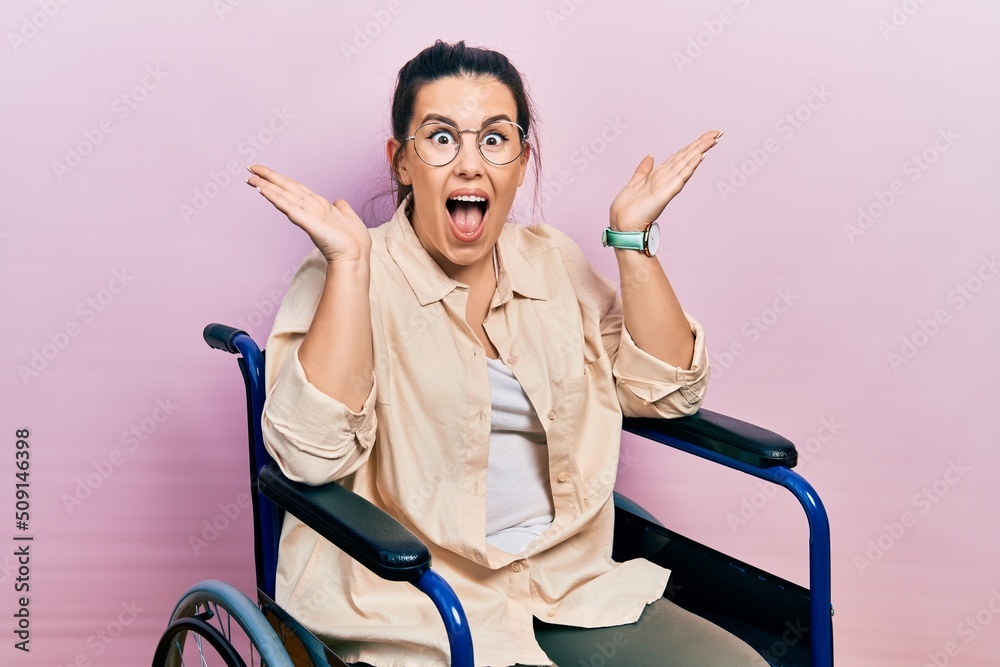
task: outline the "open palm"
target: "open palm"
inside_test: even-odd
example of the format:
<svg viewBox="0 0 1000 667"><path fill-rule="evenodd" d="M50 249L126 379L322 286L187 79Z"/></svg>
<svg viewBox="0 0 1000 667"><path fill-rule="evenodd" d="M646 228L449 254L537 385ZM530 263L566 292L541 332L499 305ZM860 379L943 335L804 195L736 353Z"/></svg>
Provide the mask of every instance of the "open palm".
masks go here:
<svg viewBox="0 0 1000 667"><path fill-rule="evenodd" d="M723 133L713 130L705 133L655 168L653 156L648 154L640 163L631 179L612 202L610 213L612 228L619 231L641 231L656 220L673 197L680 192L703 158L705 153L715 145Z"/></svg>
<svg viewBox="0 0 1000 667"><path fill-rule="evenodd" d="M258 163L248 168L253 175L246 182L254 187L293 223L303 229L329 262L340 260L355 260L367 256L371 247L370 235L363 222L345 200L339 199L331 203L302 184Z"/></svg>

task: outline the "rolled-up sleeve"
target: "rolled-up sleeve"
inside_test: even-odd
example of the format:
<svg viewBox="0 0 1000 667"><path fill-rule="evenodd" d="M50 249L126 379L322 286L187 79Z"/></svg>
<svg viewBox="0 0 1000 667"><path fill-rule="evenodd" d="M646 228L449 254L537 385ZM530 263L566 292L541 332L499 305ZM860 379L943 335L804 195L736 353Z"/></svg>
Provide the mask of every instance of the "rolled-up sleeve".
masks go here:
<svg viewBox="0 0 1000 667"><path fill-rule="evenodd" d="M613 370L617 385L619 399L624 416L667 418L690 415L697 411L703 401L709 378L709 363L702 326L689 315L685 314L695 338L691 369L683 369L661 360L640 349L634 342L626 328L622 325L620 341L614 363Z"/></svg>
<svg viewBox="0 0 1000 667"><path fill-rule="evenodd" d="M265 384L267 392L261 423L265 447L289 479L310 484L322 484L354 473L367 459L375 439L377 424L375 408L377 388L374 376L369 394L358 412L354 412L343 403L324 393L309 381L298 357L298 352L314 316L325 281L324 260L314 252L306 258L293 280L277 314L272 332L268 339L265 360Z"/></svg>
<svg viewBox="0 0 1000 667"><path fill-rule="evenodd" d="M619 401L624 415L632 417L670 418L690 415L698 410L704 398L710 374L704 332L700 324L685 312L685 316L695 337L691 369L682 369L657 358L638 347L625 327L622 302L617 285L596 271L589 263L577 245L564 235L555 237L560 241L567 269L583 312L594 314L599 313L602 344L611 361Z"/></svg>
<svg viewBox="0 0 1000 667"><path fill-rule="evenodd" d="M289 478L311 484L321 484L350 474L366 461L375 438L377 422L374 406L377 389L374 378L370 392L359 412L352 411L346 405L322 392L309 382L298 358L297 347L294 353L290 355L266 401L263 412L262 427L265 444L269 452Z"/></svg>

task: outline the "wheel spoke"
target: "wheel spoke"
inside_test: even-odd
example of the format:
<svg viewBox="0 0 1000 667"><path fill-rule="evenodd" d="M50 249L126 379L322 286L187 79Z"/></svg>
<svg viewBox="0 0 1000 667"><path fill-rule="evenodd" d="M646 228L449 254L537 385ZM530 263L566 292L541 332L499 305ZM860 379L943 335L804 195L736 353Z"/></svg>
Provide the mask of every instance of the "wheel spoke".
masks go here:
<svg viewBox="0 0 1000 667"><path fill-rule="evenodd" d="M217 603L210 602L209 607L214 621L219 630L227 640L231 640L231 635L227 633L227 629L223 625L222 617L219 613L219 609Z"/></svg>
<svg viewBox="0 0 1000 667"><path fill-rule="evenodd" d="M176 647L178 656L179 656L181 663L181 667L186 667L186 663L185 663L182 649L181 644L178 640L174 640L174 646Z"/></svg>
<svg viewBox="0 0 1000 667"><path fill-rule="evenodd" d="M197 647L200 660L201 667L207 667L207 662L204 655L204 650L201 635L195 635L195 643Z"/></svg>

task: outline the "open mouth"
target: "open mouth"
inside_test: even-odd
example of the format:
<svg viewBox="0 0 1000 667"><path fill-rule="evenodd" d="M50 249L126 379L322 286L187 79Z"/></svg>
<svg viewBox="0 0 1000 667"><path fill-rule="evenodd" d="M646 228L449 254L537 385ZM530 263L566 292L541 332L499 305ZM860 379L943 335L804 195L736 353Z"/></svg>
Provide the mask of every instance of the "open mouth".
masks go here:
<svg viewBox="0 0 1000 667"><path fill-rule="evenodd" d="M456 195L446 199L446 205L451 221L451 227L454 234L461 241L469 242L477 240L481 235L484 229L484 220L489 207L488 198L477 195Z"/></svg>

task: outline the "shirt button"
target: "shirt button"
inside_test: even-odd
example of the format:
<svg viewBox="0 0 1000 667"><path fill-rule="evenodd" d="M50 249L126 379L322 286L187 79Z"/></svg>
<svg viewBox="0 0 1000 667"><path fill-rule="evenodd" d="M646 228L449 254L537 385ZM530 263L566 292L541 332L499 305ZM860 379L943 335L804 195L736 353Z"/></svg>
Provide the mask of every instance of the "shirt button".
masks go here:
<svg viewBox="0 0 1000 667"><path fill-rule="evenodd" d="M517 356L512 354L507 359L508 363L512 364L516 363L517 359Z"/></svg>
<svg viewBox="0 0 1000 667"><path fill-rule="evenodd" d="M550 420L554 420L556 416L556 412L554 410L550 410L547 414L547 418Z"/></svg>
<svg viewBox="0 0 1000 667"><path fill-rule="evenodd" d="M566 471L559 473L558 477L557 475L557 480L562 483L566 482L569 478L569 474Z"/></svg>
<svg viewBox="0 0 1000 667"><path fill-rule="evenodd" d="M550 609L547 613L548 617L553 617L556 615L557 611L556 609Z"/></svg>
<svg viewBox="0 0 1000 667"><path fill-rule="evenodd" d="M510 567L513 572L520 572L522 568L522 564L518 561L516 561L512 563Z"/></svg>

